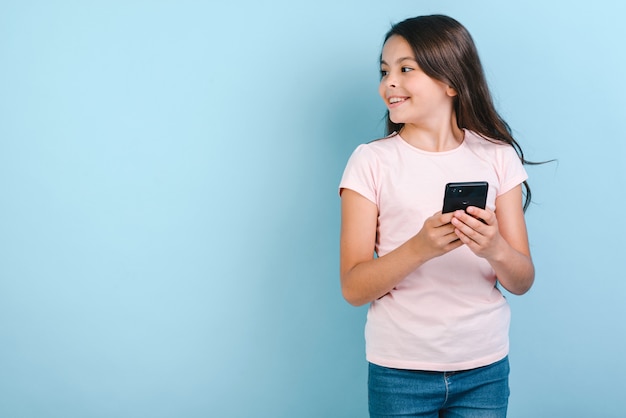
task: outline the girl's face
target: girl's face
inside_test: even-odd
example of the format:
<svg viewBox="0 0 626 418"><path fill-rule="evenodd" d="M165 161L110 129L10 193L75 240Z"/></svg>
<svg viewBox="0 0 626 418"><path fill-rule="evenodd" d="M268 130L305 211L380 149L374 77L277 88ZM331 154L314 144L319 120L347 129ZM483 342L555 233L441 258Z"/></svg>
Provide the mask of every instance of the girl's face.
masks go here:
<svg viewBox="0 0 626 418"><path fill-rule="evenodd" d="M379 88L379 93L387 106L390 118L394 123L402 123L411 125L434 126L441 122L446 123L453 115L453 98L456 94L456 91L444 83L428 76L418 66L411 46L403 37L395 35L388 39L383 48L381 64L381 80Z"/></svg>

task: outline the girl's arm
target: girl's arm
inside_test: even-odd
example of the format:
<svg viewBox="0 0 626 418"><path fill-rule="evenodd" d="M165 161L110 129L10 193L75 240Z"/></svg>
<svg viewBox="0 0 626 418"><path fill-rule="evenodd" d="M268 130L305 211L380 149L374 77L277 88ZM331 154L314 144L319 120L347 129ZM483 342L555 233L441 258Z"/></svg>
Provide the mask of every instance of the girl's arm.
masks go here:
<svg viewBox="0 0 626 418"><path fill-rule="evenodd" d="M530 254L528 238L523 209L521 184L496 199L496 211L494 212L474 207L467 208L470 216L462 211L455 212L452 224L456 226L456 233L464 244L468 246L475 254L486 259L495 271L500 284L511 293L519 295L526 293L533 284L535 272ZM484 219L484 223L475 218Z"/></svg>
<svg viewBox="0 0 626 418"><path fill-rule="evenodd" d="M436 214L426 220L421 230L413 237L393 251L379 258L374 258L378 211L376 205L355 191L343 188L341 195L342 209L340 248L340 276L343 296L348 302L356 306L366 304L387 294L411 272L430 259L443 254L462 245L462 243L455 234L451 221L453 214Z"/></svg>

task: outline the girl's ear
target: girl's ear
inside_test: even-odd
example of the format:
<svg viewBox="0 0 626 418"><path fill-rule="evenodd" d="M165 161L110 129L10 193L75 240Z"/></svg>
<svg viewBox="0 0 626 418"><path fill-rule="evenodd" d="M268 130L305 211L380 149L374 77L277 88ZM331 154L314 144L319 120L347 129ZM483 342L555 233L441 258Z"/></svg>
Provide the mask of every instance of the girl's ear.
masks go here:
<svg viewBox="0 0 626 418"><path fill-rule="evenodd" d="M446 89L446 94L451 97L454 97L458 95L458 93L453 87L449 86L447 86Z"/></svg>

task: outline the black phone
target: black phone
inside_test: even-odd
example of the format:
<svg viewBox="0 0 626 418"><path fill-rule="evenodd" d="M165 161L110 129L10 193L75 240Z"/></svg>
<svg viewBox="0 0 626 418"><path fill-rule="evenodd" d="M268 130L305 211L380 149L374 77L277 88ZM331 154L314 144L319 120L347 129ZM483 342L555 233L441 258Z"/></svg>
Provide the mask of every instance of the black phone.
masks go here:
<svg viewBox="0 0 626 418"><path fill-rule="evenodd" d="M445 188L444 203L442 213L452 212L458 210L465 210L469 206L473 206L485 209L488 190L488 182L484 181L480 181L478 182L466 182L448 183Z"/></svg>

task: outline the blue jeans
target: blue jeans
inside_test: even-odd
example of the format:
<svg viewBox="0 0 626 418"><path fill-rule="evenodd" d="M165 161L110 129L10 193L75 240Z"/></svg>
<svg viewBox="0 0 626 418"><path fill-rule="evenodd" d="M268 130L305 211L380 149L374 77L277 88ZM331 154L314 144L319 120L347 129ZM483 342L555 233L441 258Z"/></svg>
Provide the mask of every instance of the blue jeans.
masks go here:
<svg viewBox="0 0 626 418"><path fill-rule="evenodd" d="M509 393L508 377L509 373L508 356L503 359L490 365L470 370L454 372L435 372L391 369L370 363L368 384L369 394L369 410L371 418L396 417L465 418L506 418Z"/></svg>

